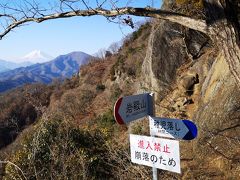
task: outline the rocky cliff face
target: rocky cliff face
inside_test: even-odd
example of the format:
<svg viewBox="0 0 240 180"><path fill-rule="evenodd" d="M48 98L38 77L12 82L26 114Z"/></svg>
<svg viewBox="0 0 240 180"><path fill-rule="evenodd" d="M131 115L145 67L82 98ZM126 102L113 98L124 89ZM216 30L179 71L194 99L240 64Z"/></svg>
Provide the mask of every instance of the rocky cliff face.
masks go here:
<svg viewBox="0 0 240 180"><path fill-rule="evenodd" d="M184 179L229 179L239 177L240 171L240 133L240 91L236 85L232 75L231 75L223 55L216 50L210 40L204 35L198 32L184 28L178 25L167 22L160 21L156 21L153 26L149 41L147 54L142 66L144 83L140 84L142 88L150 91L155 92L157 98L156 107L156 114L161 117L184 118L190 119L197 124L199 132L198 138L190 142L181 141L181 152L182 166L183 173L181 177Z"/></svg>
<svg viewBox="0 0 240 180"><path fill-rule="evenodd" d="M162 99L169 89L171 84L176 77L176 70L182 65L190 61L187 54L186 50L186 46L184 42L183 32L183 28L175 24L165 22L161 21L155 21L152 27L152 31L149 38L149 42L146 56L142 67L144 76L144 83L143 87L146 87L152 91L156 92L160 92L157 97Z"/></svg>

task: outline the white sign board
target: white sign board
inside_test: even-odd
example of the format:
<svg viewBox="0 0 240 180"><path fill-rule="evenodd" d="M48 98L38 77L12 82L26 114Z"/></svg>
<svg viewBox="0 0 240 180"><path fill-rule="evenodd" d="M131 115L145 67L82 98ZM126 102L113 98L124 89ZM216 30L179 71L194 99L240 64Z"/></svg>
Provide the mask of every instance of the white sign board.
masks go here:
<svg viewBox="0 0 240 180"><path fill-rule="evenodd" d="M194 123L188 120L172 119L167 118L151 117L149 116L150 133L152 136L156 136L172 138L178 139L189 140L194 139L197 135L197 128L194 124Z"/></svg>
<svg viewBox="0 0 240 180"><path fill-rule="evenodd" d="M188 128L183 124L181 120L176 120L164 118L149 117L150 133L151 135L156 136L166 137L171 138L175 138L176 136L180 137L184 137L187 133L188 132Z"/></svg>
<svg viewBox="0 0 240 180"><path fill-rule="evenodd" d="M130 141L131 157L131 161L134 163L140 164L160 169L167 170L172 172L181 173L180 164L179 142L175 140L172 140L159 138L144 136L134 135L130 134Z"/></svg>
<svg viewBox="0 0 240 180"><path fill-rule="evenodd" d="M125 124L137 119L141 118L150 114L152 110L153 104L151 100L151 95L148 93L144 93L146 94L142 94L136 95L123 97L119 99L118 100L115 105L114 108L114 114L116 121L120 124Z"/></svg>

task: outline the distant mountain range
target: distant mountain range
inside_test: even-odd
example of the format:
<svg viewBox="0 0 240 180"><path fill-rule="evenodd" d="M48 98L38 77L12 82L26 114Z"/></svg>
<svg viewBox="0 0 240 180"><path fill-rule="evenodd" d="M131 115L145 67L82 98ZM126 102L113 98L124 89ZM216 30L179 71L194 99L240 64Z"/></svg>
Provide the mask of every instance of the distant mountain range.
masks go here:
<svg viewBox="0 0 240 180"><path fill-rule="evenodd" d="M36 64L26 67L19 68L5 72L0 73L0 92L3 92L10 89L21 86L27 83L51 83L54 79L58 78L62 79L64 78L71 77L73 74L78 72L80 66L87 63L92 57L92 56L87 54L83 52L73 52L66 55L63 55L59 56L51 61L44 63L40 64Z"/></svg>
<svg viewBox="0 0 240 180"><path fill-rule="evenodd" d="M0 72L3 72L15 69L21 67L25 67L33 64L29 62L16 63L4 60L1 60L0 58Z"/></svg>
<svg viewBox="0 0 240 180"><path fill-rule="evenodd" d="M22 57L15 59L11 61L1 60L0 58L0 73L3 72L4 72L18 68L22 67L26 67L37 63L42 63L47 62L53 59L53 57L39 50L35 50L31 52Z"/></svg>

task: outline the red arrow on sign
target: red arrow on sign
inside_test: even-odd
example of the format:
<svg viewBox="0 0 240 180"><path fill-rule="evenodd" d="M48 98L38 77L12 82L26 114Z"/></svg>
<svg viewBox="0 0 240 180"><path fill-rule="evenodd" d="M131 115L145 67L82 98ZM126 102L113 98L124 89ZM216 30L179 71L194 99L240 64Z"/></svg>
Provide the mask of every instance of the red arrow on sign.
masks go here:
<svg viewBox="0 0 240 180"><path fill-rule="evenodd" d="M148 115L151 115L153 110L153 106L152 97L149 93L144 93L146 94L141 94L130 96L126 96L118 99L114 107L114 117L118 124L125 124L137 119L141 118Z"/></svg>
<svg viewBox="0 0 240 180"><path fill-rule="evenodd" d="M119 112L118 114L122 101L123 98L121 98L123 97L119 98L115 104L114 109L114 115L115 119L117 122L117 123L121 125L125 123L124 122L120 115L119 116Z"/></svg>

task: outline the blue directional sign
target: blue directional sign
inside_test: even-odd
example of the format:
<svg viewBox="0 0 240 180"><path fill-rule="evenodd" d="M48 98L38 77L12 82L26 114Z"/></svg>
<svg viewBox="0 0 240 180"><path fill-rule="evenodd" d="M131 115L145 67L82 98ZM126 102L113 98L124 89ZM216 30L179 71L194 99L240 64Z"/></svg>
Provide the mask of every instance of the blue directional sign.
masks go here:
<svg viewBox="0 0 240 180"><path fill-rule="evenodd" d="M184 137L183 139L186 140L191 140L197 137L197 126L191 121L187 120L183 120L181 121L185 124L189 131L188 132Z"/></svg>
<svg viewBox="0 0 240 180"><path fill-rule="evenodd" d="M150 130L150 134L154 136L158 136L171 138L178 139L187 140L191 140L197 137L197 127L193 122L189 120L171 119L167 118L149 117Z"/></svg>

